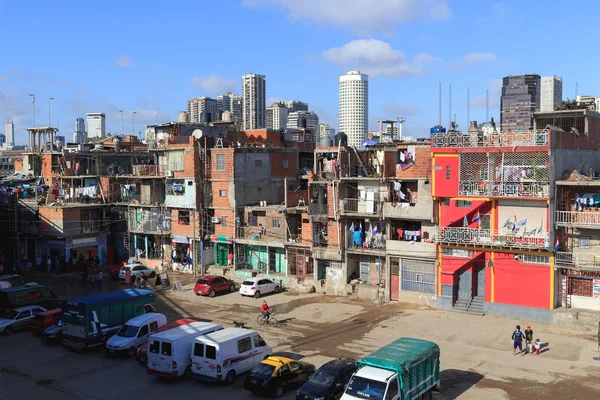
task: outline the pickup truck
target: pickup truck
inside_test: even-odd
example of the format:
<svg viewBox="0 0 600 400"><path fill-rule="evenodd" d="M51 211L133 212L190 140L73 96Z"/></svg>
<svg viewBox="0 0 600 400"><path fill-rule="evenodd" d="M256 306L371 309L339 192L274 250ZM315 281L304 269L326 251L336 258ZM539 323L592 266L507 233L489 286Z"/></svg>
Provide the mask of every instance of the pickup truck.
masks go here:
<svg viewBox="0 0 600 400"><path fill-rule="evenodd" d="M418 339L404 337L399 339L356 362L358 368L349 381L341 400L367 399L371 400L432 400L432 390L440 391L440 351L438 345L432 342Z"/></svg>

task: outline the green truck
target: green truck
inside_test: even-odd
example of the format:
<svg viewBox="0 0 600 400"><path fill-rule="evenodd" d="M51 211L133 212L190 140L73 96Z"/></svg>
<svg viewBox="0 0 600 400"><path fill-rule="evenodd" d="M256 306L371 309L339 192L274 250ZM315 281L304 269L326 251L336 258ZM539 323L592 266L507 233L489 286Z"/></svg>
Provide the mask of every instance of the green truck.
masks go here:
<svg viewBox="0 0 600 400"><path fill-rule="evenodd" d="M157 312L151 304L155 299L154 294L151 290L133 289L126 289L120 291L97 294L63 301L61 308L63 312L62 322L63 346L78 351L91 347L104 345L109 338L115 334L125 322L134 317L150 312Z"/></svg>
<svg viewBox="0 0 600 400"><path fill-rule="evenodd" d="M399 339L356 362L358 369L351 378L341 399L342 400L366 399L371 400L395 400L432 399L432 391L440 391L440 353L439 346L432 342L419 339L403 337Z"/></svg>

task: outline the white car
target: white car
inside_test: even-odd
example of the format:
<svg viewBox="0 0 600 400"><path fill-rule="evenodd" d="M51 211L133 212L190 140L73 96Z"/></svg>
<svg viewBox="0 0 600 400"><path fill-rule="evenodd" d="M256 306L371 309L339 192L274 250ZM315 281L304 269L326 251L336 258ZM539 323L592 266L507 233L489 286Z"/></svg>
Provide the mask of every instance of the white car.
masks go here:
<svg viewBox="0 0 600 400"><path fill-rule="evenodd" d="M144 275L147 277L154 278L156 275L156 271L145 266L141 264L129 264L122 267L119 272L119 279L126 279L126 271L130 269L132 278L136 278L139 276Z"/></svg>
<svg viewBox="0 0 600 400"><path fill-rule="evenodd" d="M280 289L280 284L269 279L257 277L253 277L246 280L241 284L240 291L241 296L253 296L258 299L262 294L272 293L270 292L278 293Z"/></svg>
<svg viewBox="0 0 600 400"><path fill-rule="evenodd" d="M47 311L44 307L36 306L24 306L7 311L0 315L0 332L7 334L11 334L17 330L29 328L32 319L38 314Z"/></svg>

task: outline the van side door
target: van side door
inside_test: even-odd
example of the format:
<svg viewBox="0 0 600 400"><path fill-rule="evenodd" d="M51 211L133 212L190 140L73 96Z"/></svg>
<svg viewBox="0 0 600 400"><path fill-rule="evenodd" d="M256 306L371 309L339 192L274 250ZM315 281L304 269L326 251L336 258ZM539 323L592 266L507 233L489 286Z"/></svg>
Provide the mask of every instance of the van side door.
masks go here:
<svg viewBox="0 0 600 400"><path fill-rule="evenodd" d="M387 391L385 398L387 400L398 400L400 399L400 395L398 383L398 377L396 376L389 380Z"/></svg>
<svg viewBox="0 0 600 400"><path fill-rule="evenodd" d="M237 374L248 371L253 368L252 363L252 358L250 356L252 349L252 338L248 336L237 340L239 341L237 342L238 346L238 356L242 359L236 367L236 372Z"/></svg>
<svg viewBox="0 0 600 400"><path fill-rule="evenodd" d="M146 342L149 335L149 326L148 324L144 324L140 329L137 336L136 345L139 346Z"/></svg>
<svg viewBox="0 0 600 400"><path fill-rule="evenodd" d="M266 343L263 339L259 334L254 334L253 339L254 351L255 349L256 355L252 358L256 359L252 361L253 363L251 367L252 368L253 368L259 363L263 360L266 355Z"/></svg>

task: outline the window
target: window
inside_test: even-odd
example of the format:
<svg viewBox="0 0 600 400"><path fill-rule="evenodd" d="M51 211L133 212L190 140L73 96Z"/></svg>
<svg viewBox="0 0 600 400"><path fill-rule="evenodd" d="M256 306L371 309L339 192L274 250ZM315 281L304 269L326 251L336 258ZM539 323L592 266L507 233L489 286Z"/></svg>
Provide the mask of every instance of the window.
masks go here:
<svg viewBox="0 0 600 400"><path fill-rule="evenodd" d="M219 193L220 197L226 197L227 195L227 190L220 190Z"/></svg>
<svg viewBox="0 0 600 400"><path fill-rule="evenodd" d="M254 338L254 346L255 348L262 347L266 345L266 343L262 338L261 336L257 335L255 335Z"/></svg>
<svg viewBox="0 0 600 400"><path fill-rule="evenodd" d="M390 381L387 394L386 397L386 399L393 399L393 397L397 395L398 391L398 385L397 378L396 380L395 378Z"/></svg>
<svg viewBox="0 0 600 400"><path fill-rule="evenodd" d="M450 180L451 178L450 170L450 166L448 164L446 167L446 180Z"/></svg>
<svg viewBox="0 0 600 400"><path fill-rule="evenodd" d="M223 170L225 169L225 165L224 154L217 154L216 159L216 170Z"/></svg>
<svg viewBox="0 0 600 400"><path fill-rule="evenodd" d="M215 360L216 358L216 348L213 346L206 345L206 351L205 358Z"/></svg>
<svg viewBox="0 0 600 400"><path fill-rule="evenodd" d="M471 208L472 204L472 202L470 201L460 200L456 200L455 202L455 206L458 208Z"/></svg>
<svg viewBox="0 0 600 400"><path fill-rule="evenodd" d="M444 199L442 203L443 206L449 206L450 204L450 200L448 199Z"/></svg>
<svg viewBox="0 0 600 400"><path fill-rule="evenodd" d="M146 324L141 328L139 332L138 337L142 337L148 335L149 331L148 325Z"/></svg>
<svg viewBox="0 0 600 400"><path fill-rule="evenodd" d="M290 369L288 365L284 365L280 368L279 373L281 375L282 375L286 374L290 372Z"/></svg>
<svg viewBox="0 0 600 400"><path fill-rule="evenodd" d="M262 165L262 160L257 159L256 161L255 159L255 167L261 167Z"/></svg>
<svg viewBox="0 0 600 400"><path fill-rule="evenodd" d="M272 221L272 227L275 228L280 228L280 220L276 218L273 218Z"/></svg>
<svg viewBox="0 0 600 400"><path fill-rule="evenodd" d="M283 160L282 162L283 168L286 168L287 170L288 166L288 160Z"/></svg>
<svg viewBox="0 0 600 400"><path fill-rule="evenodd" d="M171 343L167 342L162 342L161 355L171 356L172 352L172 347Z"/></svg>
<svg viewBox="0 0 600 400"><path fill-rule="evenodd" d="M479 228L482 229L488 230L491 229L491 219L489 214L482 214L481 216L480 214Z"/></svg>
<svg viewBox="0 0 600 400"><path fill-rule="evenodd" d="M538 255L534 254L523 254L521 258L521 262L524 264L536 264L549 265L550 263L549 257L547 256Z"/></svg>
<svg viewBox="0 0 600 400"><path fill-rule="evenodd" d="M593 296L593 279L582 278L568 277L568 294L573 295L589 297Z"/></svg>
<svg viewBox="0 0 600 400"><path fill-rule="evenodd" d="M190 225L190 212L187 210L183 211L179 210L181 211L178 211L178 224L181 225Z"/></svg>
<svg viewBox="0 0 600 400"><path fill-rule="evenodd" d="M205 356L204 355L204 344L200 343L195 343L194 348L194 356L201 357Z"/></svg>
<svg viewBox="0 0 600 400"><path fill-rule="evenodd" d="M252 348L251 338L245 338L244 339L238 340L238 352L241 354L245 352L250 351Z"/></svg>
<svg viewBox="0 0 600 400"><path fill-rule="evenodd" d="M590 249L591 247L591 237L584 236L580 236L578 239L578 248L583 249Z"/></svg>
<svg viewBox="0 0 600 400"><path fill-rule="evenodd" d="M149 351L154 354L158 354L159 353L160 343L159 341L153 340L150 342Z"/></svg>
<svg viewBox="0 0 600 400"><path fill-rule="evenodd" d="M158 328L158 323L155 321L154 321L150 323L150 332L155 333Z"/></svg>
<svg viewBox="0 0 600 400"><path fill-rule="evenodd" d="M173 171L180 171L184 169L183 167L184 151L169 151L167 154L167 169Z"/></svg>
<svg viewBox="0 0 600 400"><path fill-rule="evenodd" d="M472 255L470 250L457 249L443 248L442 250L442 254L448 256L463 258L472 258Z"/></svg>

